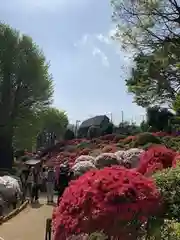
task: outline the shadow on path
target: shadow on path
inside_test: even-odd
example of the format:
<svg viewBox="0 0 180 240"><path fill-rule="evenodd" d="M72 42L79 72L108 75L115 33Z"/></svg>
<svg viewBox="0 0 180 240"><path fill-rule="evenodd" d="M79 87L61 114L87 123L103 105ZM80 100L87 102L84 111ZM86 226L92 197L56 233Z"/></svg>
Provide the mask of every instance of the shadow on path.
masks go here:
<svg viewBox="0 0 180 240"><path fill-rule="evenodd" d="M30 206L33 208L39 208L43 206L44 204L37 202L39 203L32 203Z"/></svg>

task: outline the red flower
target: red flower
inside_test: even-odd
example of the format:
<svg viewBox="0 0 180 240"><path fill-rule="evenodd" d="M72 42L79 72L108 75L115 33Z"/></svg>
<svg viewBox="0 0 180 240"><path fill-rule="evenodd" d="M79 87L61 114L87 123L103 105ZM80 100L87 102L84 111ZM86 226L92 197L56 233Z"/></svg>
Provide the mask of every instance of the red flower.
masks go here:
<svg viewBox="0 0 180 240"><path fill-rule="evenodd" d="M134 229L134 220L139 221L140 225L147 220L147 218L157 213L160 208L160 195L153 181L147 178L135 171L113 166L112 168L106 168L99 170L89 171L77 180L71 183L69 187L65 191L61 200L60 204L55 211L53 215L54 240L64 240L69 236L73 234L84 233L91 233L97 231L103 231L108 236L112 236L116 237L129 236L129 233L132 233Z"/></svg>
<svg viewBox="0 0 180 240"><path fill-rule="evenodd" d="M169 149L162 145L156 145L152 146L140 156L140 159L139 166L137 169L137 171L143 174L150 175L156 171L165 168L171 167L172 165L173 160L176 154L173 150Z"/></svg>

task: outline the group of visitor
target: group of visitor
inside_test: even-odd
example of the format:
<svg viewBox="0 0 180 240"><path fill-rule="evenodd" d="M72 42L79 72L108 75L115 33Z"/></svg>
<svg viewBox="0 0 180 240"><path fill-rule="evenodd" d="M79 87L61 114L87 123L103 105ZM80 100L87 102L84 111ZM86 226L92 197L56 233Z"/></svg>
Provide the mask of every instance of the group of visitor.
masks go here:
<svg viewBox="0 0 180 240"><path fill-rule="evenodd" d="M67 163L59 167L59 169L55 169L54 167L43 167L45 168L40 167L32 166L22 172L20 177L21 179L23 191L23 197L24 201L28 196L29 198L31 203L38 203L40 190L45 186L45 190L47 195L47 204L53 204L54 202L54 191L56 190L58 194L58 202L64 191L67 186L68 186L69 182L72 178L72 174Z"/></svg>

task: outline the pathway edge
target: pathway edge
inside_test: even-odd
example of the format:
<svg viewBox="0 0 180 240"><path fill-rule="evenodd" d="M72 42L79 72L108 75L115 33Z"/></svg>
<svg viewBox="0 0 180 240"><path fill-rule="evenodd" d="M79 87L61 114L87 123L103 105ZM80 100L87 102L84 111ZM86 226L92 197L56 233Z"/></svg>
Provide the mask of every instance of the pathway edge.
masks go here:
<svg viewBox="0 0 180 240"><path fill-rule="evenodd" d="M0 225L1 225L12 218L18 214L26 208L29 202L27 199L20 207L15 209L6 216L4 216L0 217Z"/></svg>

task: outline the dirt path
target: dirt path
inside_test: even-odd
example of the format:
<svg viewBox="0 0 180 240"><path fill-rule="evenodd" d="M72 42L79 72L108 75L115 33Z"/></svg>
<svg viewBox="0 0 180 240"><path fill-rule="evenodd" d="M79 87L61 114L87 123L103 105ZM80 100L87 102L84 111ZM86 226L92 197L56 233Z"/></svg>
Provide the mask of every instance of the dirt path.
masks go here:
<svg viewBox="0 0 180 240"><path fill-rule="evenodd" d="M52 206L48 206L46 205L46 201L45 197L40 199L40 204L35 207L36 206L32 207L29 206L19 214L13 218L2 225L0 227L0 239L2 238L5 240L44 240L45 238L45 226L46 220L47 218L51 218L52 212Z"/></svg>

